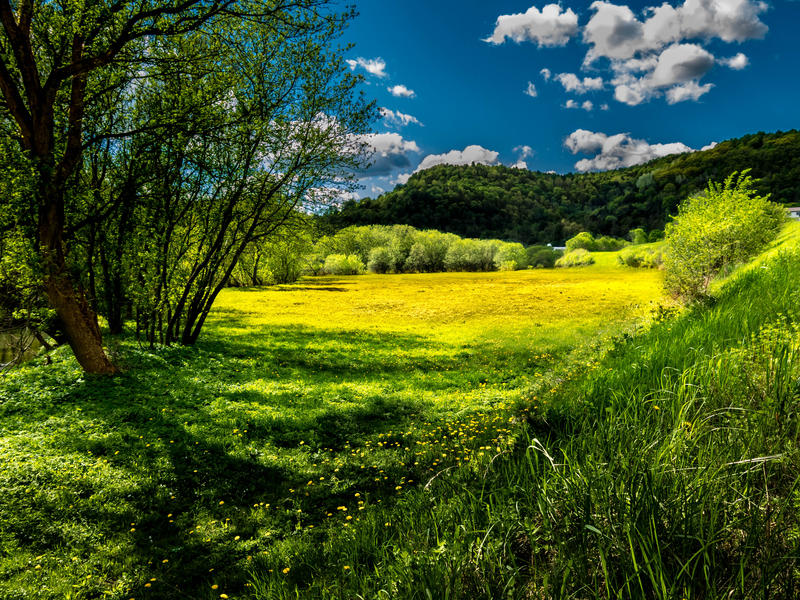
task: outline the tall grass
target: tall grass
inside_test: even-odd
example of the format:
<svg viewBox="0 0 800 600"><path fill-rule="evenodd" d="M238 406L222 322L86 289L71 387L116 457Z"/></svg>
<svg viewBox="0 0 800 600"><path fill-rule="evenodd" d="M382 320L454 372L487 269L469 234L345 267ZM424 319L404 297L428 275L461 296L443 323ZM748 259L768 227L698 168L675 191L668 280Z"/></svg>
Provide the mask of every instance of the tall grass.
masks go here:
<svg viewBox="0 0 800 600"><path fill-rule="evenodd" d="M794 598L800 595L800 465L798 413L800 395L800 252L785 252L739 274L723 287L712 304L662 319L642 335L618 339L601 362L584 365L581 374L562 372L562 383L545 397L535 391L526 427L519 426L516 450L493 453L489 461L438 474L422 489L407 495L391 512L373 505L358 525L347 532L321 532L318 540L300 547L286 541L258 559L251 584L254 598L613 598L706 599L729 598Z"/></svg>

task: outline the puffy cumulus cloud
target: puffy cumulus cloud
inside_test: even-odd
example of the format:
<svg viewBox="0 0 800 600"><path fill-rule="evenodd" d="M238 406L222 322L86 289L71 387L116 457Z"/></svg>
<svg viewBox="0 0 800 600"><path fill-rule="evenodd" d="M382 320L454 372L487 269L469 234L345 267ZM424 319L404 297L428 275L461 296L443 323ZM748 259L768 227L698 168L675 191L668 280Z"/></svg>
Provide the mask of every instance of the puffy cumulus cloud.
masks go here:
<svg viewBox="0 0 800 600"><path fill-rule="evenodd" d="M726 42L741 42L764 37L768 29L758 16L768 8L765 2L753 0L686 0L676 8L665 2L659 6L645 9L644 13L645 19L640 20L628 6L599 0L592 3L593 15L583 30L583 40L591 46L585 60L587 65L602 57L618 60L629 59L646 52L657 51L666 46L680 41L718 38Z"/></svg>
<svg viewBox="0 0 800 600"><path fill-rule="evenodd" d="M748 57L744 54L740 52L734 56L729 58L718 59L718 62L723 65L735 70L741 70L745 68L749 65L749 61Z"/></svg>
<svg viewBox="0 0 800 600"><path fill-rule="evenodd" d="M712 84L699 85L698 81L714 66L715 58L707 51L697 44L673 44L665 49L656 57L652 57L646 61L635 59L631 61L622 61L612 64L616 74L611 82L615 89L615 100L630 105L637 105L664 94L670 104L688 100L696 100L713 88ZM637 71L649 68L649 72L642 74Z"/></svg>
<svg viewBox="0 0 800 600"><path fill-rule="evenodd" d="M357 68L361 68L370 74L380 78L384 78L388 76L386 72L386 62L380 57L373 59L366 59L362 57L359 57L355 59L349 59L346 61L351 70L355 71Z"/></svg>
<svg viewBox="0 0 800 600"><path fill-rule="evenodd" d="M714 149L718 144L718 142L711 142L711 143L701 148L701 151L704 151Z"/></svg>
<svg viewBox="0 0 800 600"><path fill-rule="evenodd" d="M526 160L534 155L534 151L532 147L527 145L522 145L514 148L513 150L517 155L517 159L515 163L510 167L513 168L527 170L528 166Z"/></svg>
<svg viewBox="0 0 800 600"><path fill-rule="evenodd" d="M574 154L596 154L593 158L582 159L575 164L575 168L582 172L596 170L610 170L640 164L656 158L673 154L694 151L683 143L650 144L644 140L634 139L627 132L609 136L603 133L579 129L568 136L563 145Z"/></svg>
<svg viewBox="0 0 800 600"><path fill-rule="evenodd" d="M412 173L404 173L398 174L395 178L391 180L391 185L396 185L400 184L405 185L408 181L412 175Z"/></svg>
<svg viewBox="0 0 800 600"><path fill-rule="evenodd" d="M548 4L540 10L534 6L530 7L525 13L502 15L498 17L493 34L484 41L497 45L504 43L508 37L518 43L528 41L537 43L539 47L546 46L552 47L565 45L578 31L578 15L570 9L563 10L559 4Z"/></svg>
<svg viewBox="0 0 800 600"><path fill-rule="evenodd" d="M669 104L673 104L689 100L697 100L702 96L709 92L712 88L713 84L709 83L701 85L693 81L691 81L667 90L666 97Z"/></svg>
<svg viewBox="0 0 800 600"><path fill-rule="evenodd" d="M393 111L387 108L379 108L379 110L381 117L388 126L401 127L407 126L411 124L422 125L422 123L415 117L411 115L402 113L398 111Z"/></svg>
<svg viewBox="0 0 800 600"><path fill-rule="evenodd" d="M568 99L564 105L564 108L571 109L576 109L580 108L588 112L592 111L595 105L590 101L585 101L579 104L579 103L572 99Z"/></svg>
<svg viewBox="0 0 800 600"><path fill-rule="evenodd" d="M421 152L415 141L405 139L398 133L373 133L358 136L358 141L364 144L369 155L369 165L364 172L370 176L387 176L400 169L407 169L412 165L408 154Z"/></svg>
<svg viewBox="0 0 800 600"><path fill-rule="evenodd" d="M573 73L560 73L554 76L555 80L559 81L567 92L573 92L579 94L584 94L590 91L603 90L604 84L602 77L591 78L587 77L582 79Z"/></svg>
<svg viewBox="0 0 800 600"><path fill-rule="evenodd" d="M473 145L466 147L463 151L453 150L445 154L433 155L429 155L425 157L415 171L418 172L441 164L456 165L466 165L475 164L494 165L498 164L499 153L482 147L479 145Z"/></svg>
<svg viewBox="0 0 800 600"><path fill-rule="evenodd" d="M404 85L399 84L394 86L387 88L390 93L394 96L397 97L412 98L416 96L415 92Z"/></svg>
<svg viewBox="0 0 800 600"><path fill-rule="evenodd" d="M603 0L597 0L591 4L592 15L582 32L583 41L590 46L584 60L584 67L591 67L601 58L608 59L614 75L612 81L615 99L626 104L635 105L663 96L670 103L699 99L714 86L699 82L717 62L734 69L744 69L749 61L742 52L731 58L718 60L702 46L711 39L719 39L730 43L762 38L768 29L759 16L769 7L759 0L684 0L677 7L665 2L659 6L647 8L637 15L630 7Z"/></svg>
<svg viewBox="0 0 800 600"><path fill-rule="evenodd" d="M665 49L660 55L656 65L650 77L654 87L665 87L698 79L704 76L714 65L715 59L708 51L695 44L674 44Z"/></svg>
<svg viewBox="0 0 800 600"><path fill-rule="evenodd" d="M540 74L546 82L550 80L552 74L549 68L542 68L540 71Z"/></svg>
<svg viewBox="0 0 800 600"><path fill-rule="evenodd" d="M538 95L537 89L533 83L529 81L526 88L523 93L528 96L536 98Z"/></svg>

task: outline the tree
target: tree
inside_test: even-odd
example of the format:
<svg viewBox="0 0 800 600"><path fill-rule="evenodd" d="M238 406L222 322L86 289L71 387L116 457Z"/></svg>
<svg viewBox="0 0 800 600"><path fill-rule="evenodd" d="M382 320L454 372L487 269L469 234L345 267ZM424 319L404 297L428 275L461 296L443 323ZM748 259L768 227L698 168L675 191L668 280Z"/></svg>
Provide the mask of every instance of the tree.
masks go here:
<svg viewBox="0 0 800 600"><path fill-rule="evenodd" d="M721 272L728 267L745 261L760 252L778 233L787 216L783 209L755 192L752 179L746 171L740 174L734 172L721 185L710 181L706 193L691 196L681 204L679 214L666 227L666 244L664 256L665 284L669 292L690 300L700 299L707 295L709 284Z"/></svg>
<svg viewBox="0 0 800 600"><path fill-rule="evenodd" d="M187 344L194 341L223 282L249 243L272 232L312 188L332 182L340 165L355 162L359 143L351 134L365 126L368 110L352 98L354 79L347 77L340 58L331 43L351 14L327 13L328 0L141 0L41 2L0 0L0 89L4 101L0 115L0 137L8 160L26 174L24 199L10 206L4 197L0 203L16 212L16 227L35 248L30 257L79 363L87 372L105 374L117 371L104 352L93 298L85 291L96 283L76 277L78 238L83 235L91 275L97 256L103 265L107 310L118 310L124 276L118 270L125 251L135 242L145 243L145 253L173 266L189 269L185 284L171 307L158 299L163 289L153 295L155 322L170 316L167 330ZM133 218L153 216L166 198L179 191L183 196L158 225L156 239L141 227L132 229ZM218 102L197 114L192 113L227 84L237 90L223 119ZM208 203L204 216L195 211L187 225L186 200L193 193ZM205 245L192 255L175 240L199 232ZM267 67L259 73L252 58L241 68L224 58L246 56L250 51ZM161 115L154 99L160 89L178 103ZM207 150L196 147L198 136L219 133ZM143 165L168 178L156 184ZM269 156L265 150L283 143L287 151ZM211 97L203 98L205 78L211 80ZM111 223L122 226L119 235L107 231ZM184 124L174 118L179 114L192 117ZM185 183L188 168L197 176ZM235 151L228 153L227 142L233 142ZM154 249L160 239L162 254Z"/></svg>

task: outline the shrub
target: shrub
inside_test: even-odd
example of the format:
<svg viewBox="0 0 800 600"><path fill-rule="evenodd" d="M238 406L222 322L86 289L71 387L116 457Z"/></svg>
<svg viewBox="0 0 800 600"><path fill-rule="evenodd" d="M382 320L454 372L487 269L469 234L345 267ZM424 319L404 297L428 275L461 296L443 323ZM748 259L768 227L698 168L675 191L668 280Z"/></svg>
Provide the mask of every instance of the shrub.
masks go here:
<svg viewBox="0 0 800 600"><path fill-rule="evenodd" d="M532 246L526 249L527 256L527 260L529 267L540 268L554 268L556 260L563 256L563 251L555 250L551 247L545 246Z"/></svg>
<svg viewBox="0 0 800 600"><path fill-rule="evenodd" d="M588 251L592 251L596 250L596 242L592 234L588 232L581 232L572 238L568 239L565 244L568 253L579 249L583 249Z"/></svg>
<svg viewBox="0 0 800 600"><path fill-rule="evenodd" d="M566 253L555 262L555 266L561 268L587 266L594 264L595 260L588 251L582 248Z"/></svg>
<svg viewBox="0 0 800 600"><path fill-rule="evenodd" d="M445 261L450 245L459 239L457 235L431 230L416 233L415 242L411 248L404 266L405 270L411 272L441 272L445 270Z"/></svg>
<svg viewBox="0 0 800 600"><path fill-rule="evenodd" d="M660 268L663 264L663 254L661 250L630 248L622 251L616 258L621 265L636 268Z"/></svg>
<svg viewBox="0 0 800 600"><path fill-rule="evenodd" d="M469 239L460 239L451 244L446 255L444 265L448 271L491 271L495 269L494 257L497 252L497 242Z"/></svg>
<svg viewBox="0 0 800 600"><path fill-rule="evenodd" d="M528 258L527 253L523 245L519 243L503 243L498 249L494 257L494 262L496 267L501 270L508 271L520 270L526 268L528 264Z"/></svg>
<svg viewBox="0 0 800 600"><path fill-rule="evenodd" d="M386 246L381 246L372 249L369 254L367 269L372 273L384 274L391 272L394 268L394 263L391 251Z"/></svg>
<svg viewBox="0 0 800 600"><path fill-rule="evenodd" d="M579 249L584 249L588 251L617 251L624 247L629 243L624 240L607 236L603 236L599 238L595 239L591 233L587 232L582 232L566 241L567 252L570 252Z"/></svg>
<svg viewBox="0 0 800 600"><path fill-rule="evenodd" d="M667 225L664 264L666 275L665 286L674 295L693 300L706 296L710 282L724 269L747 260L761 251L775 238L786 218L785 210L754 191L752 178L745 172L739 174L733 173L721 185L710 182L706 194L689 197L679 208L679 214Z"/></svg>
<svg viewBox="0 0 800 600"><path fill-rule="evenodd" d="M365 265L357 255L332 254L327 257L324 264L323 271L328 274L335 275L354 275L363 274L365 271Z"/></svg>
<svg viewBox="0 0 800 600"><path fill-rule="evenodd" d="M628 235L630 240L632 244L637 245L644 244L648 243L649 239L647 234L643 228L637 228L630 231Z"/></svg>

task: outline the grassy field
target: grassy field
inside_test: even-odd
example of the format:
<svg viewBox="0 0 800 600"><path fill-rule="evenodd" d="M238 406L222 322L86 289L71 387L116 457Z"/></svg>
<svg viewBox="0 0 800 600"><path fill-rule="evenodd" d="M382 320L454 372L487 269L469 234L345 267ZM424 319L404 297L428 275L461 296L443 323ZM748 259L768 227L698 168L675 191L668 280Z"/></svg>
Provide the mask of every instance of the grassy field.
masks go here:
<svg viewBox="0 0 800 600"><path fill-rule="evenodd" d="M296 285L259 290L228 290L222 295L198 347L149 350L126 338L110 341L126 373L114 379L86 379L66 351L58 351L51 366L34 362L0 380L0 599L43 598L215 598L272 595L279 588L293 598L294 585L305 586L320 565L311 548L323 549L329 539L340 540L322 562L335 565L340 577L370 566L341 549L360 547L347 536L402 535L405 521L416 516L403 504L431 482L472 478L516 441L527 414L545 411L545 393L570 376L561 363L576 348L587 349L651 311L660 295L660 273L604 266L583 269L506 273L375 276L306 279Z"/></svg>

